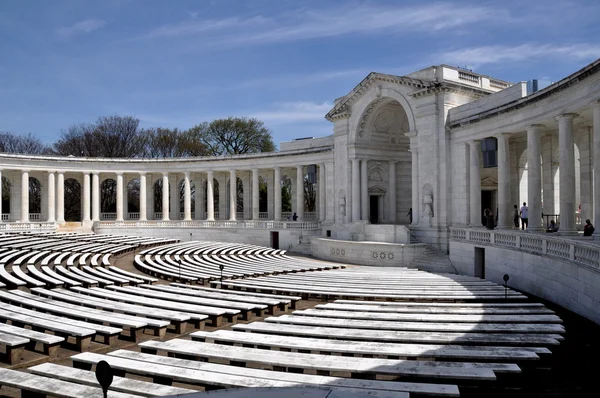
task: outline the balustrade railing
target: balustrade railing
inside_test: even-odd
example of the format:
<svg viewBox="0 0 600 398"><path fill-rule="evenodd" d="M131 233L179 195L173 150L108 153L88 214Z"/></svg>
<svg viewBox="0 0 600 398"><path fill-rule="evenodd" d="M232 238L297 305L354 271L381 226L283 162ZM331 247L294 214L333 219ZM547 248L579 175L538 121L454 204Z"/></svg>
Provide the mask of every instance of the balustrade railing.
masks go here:
<svg viewBox="0 0 600 398"><path fill-rule="evenodd" d="M100 214L101 220L116 220L116 213L112 212L106 212Z"/></svg>
<svg viewBox="0 0 600 398"><path fill-rule="evenodd" d="M139 220L140 218L140 213L138 212L128 212L128 216L127 216L129 220Z"/></svg>
<svg viewBox="0 0 600 398"><path fill-rule="evenodd" d="M41 214L39 213L29 213L29 220L32 221L39 221L41 218Z"/></svg>
<svg viewBox="0 0 600 398"><path fill-rule="evenodd" d="M320 223L316 222L300 221L296 222L280 221L249 221L239 220L235 221L221 220L212 221L200 220L185 221L181 220L162 221L158 220L156 221L100 221L95 224L97 228L111 228L115 227L122 228L245 228L268 229L283 229L306 230L316 230L320 229Z"/></svg>
<svg viewBox="0 0 600 398"><path fill-rule="evenodd" d="M52 231L56 230L56 223L40 222L31 222L27 223L4 223L0 224L0 231L47 231L51 230Z"/></svg>
<svg viewBox="0 0 600 398"><path fill-rule="evenodd" d="M268 220L269 218L269 213L267 212L259 212L259 219L261 219Z"/></svg>
<svg viewBox="0 0 600 398"><path fill-rule="evenodd" d="M1 221L9 221L10 217L10 213L5 213L1 214Z"/></svg>
<svg viewBox="0 0 600 398"><path fill-rule="evenodd" d="M479 245L499 246L504 248L532 253L575 263L592 269L600 273L600 245L589 244L585 241L559 237L554 234L536 234L524 232L479 229L457 228L450 228L450 240L460 242L470 242Z"/></svg>

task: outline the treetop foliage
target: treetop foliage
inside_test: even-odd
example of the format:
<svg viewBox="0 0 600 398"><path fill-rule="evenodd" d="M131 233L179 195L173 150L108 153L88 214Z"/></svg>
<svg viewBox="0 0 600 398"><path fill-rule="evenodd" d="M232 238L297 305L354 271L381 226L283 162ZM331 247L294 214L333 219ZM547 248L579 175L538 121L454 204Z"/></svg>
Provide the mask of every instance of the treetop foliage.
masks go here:
<svg viewBox="0 0 600 398"><path fill-rule="evenodd" d="M63 132L60 138L53 146L53 152L62 156L110 157L132 158L137 157L162 158L239 154L274 151L275 146L268 128L259 120L252 118L242 118L232 117L199 124L188 130L173 129L160 127L143 129L139 125L139 120L130 116L111 116L99 118L95 123L73 125Z"/></svg>
<svg viewBox="0 0 600 398"><path fill-rule="evenodd" d="M263 152L270 152L275 150L275 145L269 130L262 121L252 118L229 117L225 119L218 119L208 123L207 122L197 125L190 129L190 133L204 145L209 155L227 155Z"/></svg>

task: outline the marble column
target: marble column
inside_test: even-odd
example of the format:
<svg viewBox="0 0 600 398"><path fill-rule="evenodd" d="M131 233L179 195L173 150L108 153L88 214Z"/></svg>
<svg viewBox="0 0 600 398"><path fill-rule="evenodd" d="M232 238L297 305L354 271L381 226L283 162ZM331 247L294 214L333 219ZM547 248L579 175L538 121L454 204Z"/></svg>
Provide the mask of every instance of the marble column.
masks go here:
<svg viewBox="0 0 600 398"><path fill-rule="evenodd" d="M170 221L169 214L169 172L163 172L162 175L162 221Z"/></svg>
<svg viewBox="0 0 600 398"><path fill-rule="evenodd" d="M369 204L368 181L368 159L361 159L361 173L360 177L361 183L360 182L361 194L361 220L369 221Z"/></svg>
<svg viewBox="0 0 600 398"><path fill-rule="evenodd" d="M55 187L56 189L55 181L55 177L54 172L48 172L48 198L47 202L48 210L48 217L47 221L52 223L56 221L55 214L56 205L55 204ZM0 198L1 196L1 183L0 185Z"/></svg>
<svg viewBox="0 0 600 398"><path fill-rule="evenodd" d="M260 208L259 181L259 169L252 169L252 220L258 221L260 217Z"/></svg>
<svg viewBox="0 0 600 398"><path fill-rule="evenodd" d="M214 175L213 171L207 171L207 193L206 197L207 209L207 216L206 221L214 221L214 193L213 189L214 181Z"/></svg>
<svg viewBox="0 0 600 398"><path fill-rule="evenodd" d="M483 213L481 201L481 184L480 165L481 143L479 140L469 141L469 146L470 150L469 155L470 160L469 195L470 200L469 207L469 222L471 227L482 227L482 215Z"/></svg>
<svg viewBox="0 0 600 398"><path fill-rule="evenodd" d="M124 221L123 214L123 174L123 172L116 173L116 190L117 188L116 197L116 222L120 222Z"/></svg>
<svg viewBox="0 0 600 398"><path fill-rule="evenodd" d="M351 221L355 222L360 220L361 209L360 204L360 159L352 159L352 188L351 186L352 194L352 219Z"/></svg>
<svg viewBox="0 0 600 398"><path fill-rule="evenodd" d="M595 226L594 236L600 237L600 100L598 100L592 105L593 113L593 154L594 158L593 163L593 213L594 217L593 222L594 228Z"/></svg>
<svg viewBox="0 0 600 398"><path fill-rule="evenodd" d="M497 154L498 162L498 198L497 202L498 220L498 228L505 229L512 228L513 224L512 216L513 212L513 205L511 205L510 196L510 168L509 145L510 134L498 134L496 136L498 144L498 150ZM495 215L495 209L491 209Z"/></svg>
<svg viewBox="0 0 600 398"><path fill-rule="evenodd" d="M416 143L411 143L410 149L412 156L411 166L412 170L411 174L412 196L412 225L418 225L420 218L420 208L421 206L419 202L419 161L418 148Z"/></svg>
<svg viewBox="0 0 600 398"><path fill-rule="evenodd" d="M545 125L535 124L527 127L527 170L528 192L527 196L528 202L528 229L532 232L538 232L544 230L541 219L542 209L542 181L541 158L541 135L545 128Z"/></svg>
<svg viewBox="0 0 600 398"><path fill-rule="evenodd" d="M169 190L170 194L169 199L170 204L169 213L170 220L180 220L180 193L178 175L177 173L169 173Z"/></svg>
<svg viewBox="0 0 600 398"><path fill-rule="evenodd" d="M100 199L99 178L99 172L93 172L92 175L92 221L100 221Z"/></svg>
<svg viewBox="0 0 600 398"><path fill-rule="evenodd" d="M236 169L231 169L230 172L230 179L229 202L229 221L236 221L237 211L237 178Z"/></svg>
<svg viewBox="0 0 600 398"><path fill-rule="evenodd" d="M139 221L147 221L147 188L146 173L141 171L139 179L140 183L139 188L140 195L139 200Z"/></svg>
<svg viewBox="0 0 600 398"><path fill-rule="evenodd" d="M297 166L296 185L297 185L296 190L296 213L298 221L304 221L304 169L302 165Z"/></svg>
<svg viewBox="0 0 600 398"><path fill-rule="evenodd" d="M560 206L560 220L559 231L561 235L577 235L575 215L576 208L575 197L575 168L574 149L573 126L573 120L577 115L573 113L567 113L557 117L558 124L559 144L559 172L560 190L559 194Z"/></svg>
<svg viewBox="0 0 600 398"><path fill-rule="evenodd" d="M21 222L25 223L29 222L29 170L22 170L21 173L22 180L21 181Z"/></svg>
<svg viewBox="0 0 600 398"><path fill-rule="evenodd" d="M65 223L64 214L64 172L58 172L57 178L56 191L56 217L58 223Z"/></svg>
<svg viewBox="0 0 600 398"><path fill-rule="evenodd" d="M326 220L326 171L325 164L320 164L318 172L319 174L319 181L318 186L319 192L319 216L318 220L322 222Z"/></svg>
<svg viewBox="0 0 600 398"><path fill-rule="evenodd" d="M273 188L274 196L274 221L280 221L281 219L282 200L281 193L281 167L275 167L274 170Z"/></svg>
<svg viewBox="0 0 600 398"><path fill-rule="evenodd" d="M91 221L90 212L90 172L84 172L83 177L83 194L82 192L83 200L83 204L82 221L87 222Z"/></svg>
<svg viewBox="0 0 600 398"><path fill-rule="evenodd" d="M389 202L388 219L391 224L395 224L396 222L397 209L396 206L397 205L396 200L396 161L389 161L388 165L389 169L388 176L389 174L389 196L388 194Z"/></svg>
<svg viewBox="0 0 600 398"><path fill-rule="evenodd" d="M190 174L189 170L184 173L184 221L192 221L191 212L191 191Z"/></svg>

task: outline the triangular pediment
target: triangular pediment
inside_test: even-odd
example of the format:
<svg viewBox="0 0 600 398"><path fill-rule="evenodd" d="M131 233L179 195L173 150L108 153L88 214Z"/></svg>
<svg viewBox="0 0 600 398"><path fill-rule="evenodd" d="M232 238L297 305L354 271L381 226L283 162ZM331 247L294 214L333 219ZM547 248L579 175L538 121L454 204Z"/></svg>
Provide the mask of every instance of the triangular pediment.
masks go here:
<svg viewBox="0 0 600 398"><path fill-rule="evenodd" d="M329 111L325 117L327 120L332 121L339 118L349 116L349 107L355 102L376 82L388 82L415 87L417 89L423 89L429 87L432 83L421 80L405 76L399 76L372 72L366 77L351 91L347 95L336 100L334 107Z"/></svg>
<svg viewBox="0 0 600 398"><path fill-rule="evenodd" d="M373 186L373 187L368 188L368 193L371 194L385 194L387 191L384 189L377 186Z"/></svg>
<svg viewBox="0 0 600 398"><path fill-rule="evenodd" d="M491 177L486 177L481 180L481 185L484 186L497 186L498 182L497 180Z"/></svg>

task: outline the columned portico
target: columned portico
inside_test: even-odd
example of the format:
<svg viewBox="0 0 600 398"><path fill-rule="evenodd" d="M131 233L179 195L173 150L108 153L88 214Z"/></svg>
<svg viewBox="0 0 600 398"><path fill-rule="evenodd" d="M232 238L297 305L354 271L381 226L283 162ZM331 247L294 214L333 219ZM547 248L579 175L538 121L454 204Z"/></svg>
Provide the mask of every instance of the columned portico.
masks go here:
<svg viewBox="0 0 600 398"><path fill-rule="evenodd" d="M99 179L99 172L93 172L92 175L92 221L100 221L100 200Z"/></svg>
<svg viewBox="0 0 600 398"><path fill-rule="evenodd" d="M361 207L360 206L360 159L352 159L352 182L351 186L352 194L352 221L356 222L360 220Z"/></svg>
<svg viewBox="0 0 600 398"><path fill-rule="evenodd" d="M259 186L259 169L252 169L252 220L257 221L259 220L260 205Z"/></svg>
<svg viewBox="0 0 600 398"><path fill-rule="evenodd" d="M229 221L236 221L237 211L237 182L236 169L231 169L230 172L230 178L229 201Z"/></svg>
<svg viewBox="0 0 600 398"><path fill-rule="evenodd" d="M147 190L146 173L141 171L139 179L140 188L139 209L139 221L147 221Z"/></svg>
<svg viewBox="0 0 600 398"><path fill-rule="evenodd" d="M369 221L369 203L368 180L368 159L362 159L361 162L361 220L365 221Z"/></svg>
<svg viewBox="0 0 600 398"><path fill-rule="evenodd" d="M559 146L559 168L560 190L559 194L560 200L560 235L566 235L577 234L575 215L576 208L575 197L575 167L574 150L573 127L573 120L577 115L573 113L567 113L557 117L558 124Z"/></svg>
<svg viewBox="0 0 600 398"><path fill-rule="evenodd" d="M91 222L90 211L90 172L84 172L83 177L83 194L82 192L83 201L82 222Z"/></svg>
<svg viewBox="0 0 600 398"><path fill-rule="evenodd" d="M191 191L190 174L189 170L184 173L184 221L192 221L191 212Z"/></svg>
<svg viewBox="0 0 600 398"><path fill-rule="evenodd" d="M64 212L64 172L58 172L57 178L56 191L57 198L56 199L56 213L57 223L61 224L65 223Z"/></svg>
<svg viewBox="0 0 600 398"><path fill-rule="evenodd" d="M169 172L163 172L162 175L162 221L169 221Z"/></svg>
<svg viewBox="0 0 600 398"><path fill-rule="evenodd" d="M281 197L281 167L274 167L274 179L273 183L274 191L273 189L274 195L274 221L280 221L281 219L282 200Z"/></svg>
<svg viewBox="0 0 600 398"><path fill-rule="evenodd" d="M21 183L21 222L25 223L29 222L29 170L22 170L21 173L22 180Z"/></svg>
<svg viewBox="0 0 600 398"><path fill-rule="evenodd" d="M55 187L56 189L55 180L55 176L54 172L48 172L48 198L47 202L48 210L47 208L48 216L47 221L52 223L56 221L55 216ZM0 192L0 198L1 196L1 190ZM1 208L1 203L0 206Z"/></svg>
<svg viewBox="0 0 600 398"><path fill-rule="evenodd" d="M471 227L482 227L482 214L481 210L482 206L481 201L481 181L480 162L481 144L479 140L475 140L470 142L469 143L470 152L469 150L470 165L469 174L469 215L470 213L469 222Z"/></svg>
<svg viewBox="0 0 600 398"><path fill-rule="evenodd" d="M206 200L207 214L207 221L214 221L214 193L213 189L214 179L214 171L207 171L207 196Z"/></svg>
<svg viewBox="0 0 600 398"><path fill-rule="evenodd" d="M511 228L513 224L511 218L512 213L511 208L512 208L510 200L510 168L509 145L509 134L498 134L496 136L498 144L498 167L498 227L504 229Z"/></svg>
<svg viewBox="0 0 600 398"><path fill-rule="evenodd" d="M596 100L592 105L593 117L593 153L594 157L593 164L593 202L594 212L593 210L594 220L593 224L595 228L594 237L600 237L600 100Z"/></svg>
<svg viewBox="0 0 600 398"><path fill-rule="evenodd" d="M396 194L396 161L389 161L389 210L388 219L390 223L395 224L396 222L396 199L397 201Z"/></svg>
<svg viewBox="0 0 600 398"><path fill-rule="evenodd" d="M529 215L529 221L528 230L532 232L538 232L544 229L541 225L540 220L542 212L542 185L541 160L541 135L545 129L544 125L536 124L527 127L527 167L528 189L527 199Z"/></svg>
<svg viewBox="0 0 600 398"><path fill-rule="evenodd" d="M304 221L304 178L303 165L299 165L296 169L297 169L296 188L296 214L299 221Z"/></svg>

